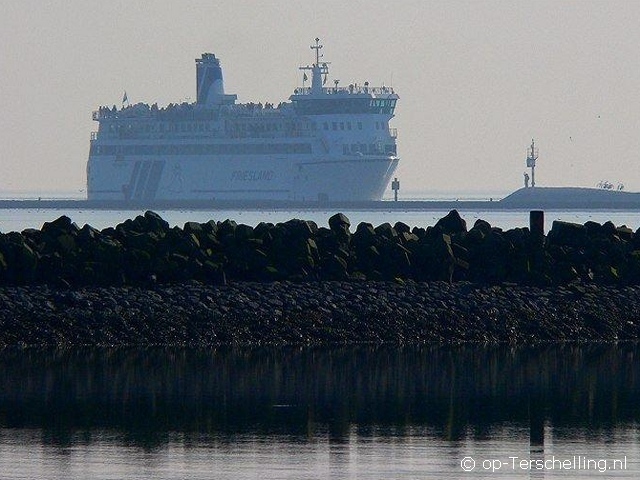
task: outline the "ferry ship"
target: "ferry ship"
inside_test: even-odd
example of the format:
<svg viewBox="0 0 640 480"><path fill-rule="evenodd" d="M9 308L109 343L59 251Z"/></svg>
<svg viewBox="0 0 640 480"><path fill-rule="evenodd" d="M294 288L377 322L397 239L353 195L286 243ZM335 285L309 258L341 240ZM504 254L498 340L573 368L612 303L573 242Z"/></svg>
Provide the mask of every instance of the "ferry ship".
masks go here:
<svg viewBox="0 0 640 480"><path fill-rule="evenodd" d="M295 89L289 100L278 105L254 103L237 103L237 95L225 94L221 62L214 54L204 53L196 62L196 102L173 104L161 108L156 104L126 104L126 94L121 108L101 107L92 114L100 128L92 133L87 168L87 191L89 200L136 202L170 201L271 200L302 202L364 201L381 199L398 164L395 129L389 127L399 97L390 86L372 87L368 83L340 86L338 79L328 83L329 63L322 61L321 46L317 38L312 48L315 52L315 63L300 67L303 85Z"/></svg>

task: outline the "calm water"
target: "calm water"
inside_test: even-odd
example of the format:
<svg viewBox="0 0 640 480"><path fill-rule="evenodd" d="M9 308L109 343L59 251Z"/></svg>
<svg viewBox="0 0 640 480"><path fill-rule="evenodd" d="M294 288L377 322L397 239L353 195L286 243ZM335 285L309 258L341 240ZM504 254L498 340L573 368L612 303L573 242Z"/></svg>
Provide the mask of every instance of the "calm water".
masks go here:
<svg viewBox="0 0 640 480"><path fill-rule="evenodd" d="M632 478L640 476L640 346L636 344L611 345L559 345L520 348L471 346L380 347L261 349L232 348L207 350L145 349L5 350L0 353L0 479L97 479L299 479Z"/></svg>

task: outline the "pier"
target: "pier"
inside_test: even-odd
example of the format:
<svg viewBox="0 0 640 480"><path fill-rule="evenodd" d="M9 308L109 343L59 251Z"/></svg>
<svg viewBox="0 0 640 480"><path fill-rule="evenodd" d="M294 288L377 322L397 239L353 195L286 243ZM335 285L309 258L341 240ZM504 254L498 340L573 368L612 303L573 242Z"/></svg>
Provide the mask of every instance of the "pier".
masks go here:
<svg viewBox="0 0 640 480"><path fill-rule="evenodd" d="M301 209L311 211L317 210L348 211L436 211L456 209L460 211L481 210L589 210L640 210L640 193L636 193L590 188L568 187L537 187L520 189L502 199L490 200L402 200L392 201L307 201L267 200L158 200L118 201L71 199L0 199L0 209L80 209L103 210L138 210L142 209L169 210L205 210L209 211L224 210L293 210Z"/></svg>

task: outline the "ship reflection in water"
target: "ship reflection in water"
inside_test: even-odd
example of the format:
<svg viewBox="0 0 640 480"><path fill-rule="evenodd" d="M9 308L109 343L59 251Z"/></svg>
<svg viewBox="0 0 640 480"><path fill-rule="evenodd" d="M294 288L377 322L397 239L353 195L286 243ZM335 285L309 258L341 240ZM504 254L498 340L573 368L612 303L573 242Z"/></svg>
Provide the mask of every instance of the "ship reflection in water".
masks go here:
<svg viewBox="0 0 640 480"><path fill-rule="evenodd" d="M481 468L483 459L516 457L530 461L552 458L626 459L625 470L607 473L618 478L636 478L640 468L640 379L639 346L635 344L612 345L557 345L538 347L435 346L412 347L288 348L226 348L203 351L168 349L7 350L0 352L0 469L3 478L303 478L426 478L469 478L459 464L465 456L477 459L475 474L492 475ZM519 476L577 478L603 472L514 470L504 468L505 479Z"/></svg>

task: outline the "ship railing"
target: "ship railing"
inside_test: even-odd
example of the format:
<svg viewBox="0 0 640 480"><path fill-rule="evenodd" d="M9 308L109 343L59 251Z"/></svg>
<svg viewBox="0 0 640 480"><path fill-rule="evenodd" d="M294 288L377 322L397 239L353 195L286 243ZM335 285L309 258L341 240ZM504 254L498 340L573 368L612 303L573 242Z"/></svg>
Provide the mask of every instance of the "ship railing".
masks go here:
<svg viewBox="0 0 640 480"><path fill-rule="evenodd" d="M278 104L271 103L267 102L263 104L261 103L247 102L249 103L237 103L224 106L223 108L228 111L240 112L260 112L269 114L270 112L276 113L286 105L283 101Z"/></svg>
<svg viewBox="0 0 640 480"><path fill-rule="evenodd" d="M397 133L397 128L389 128L389 133L392 138L397 139L398 131Z"/></svg>
<svg viewBox="0 0 640 480"><path fill-rule="evenodd" d="M323 87L322 92L328 95L343 94L372 94L378 96L391 95L395 94L393 88L384 86L380 87L363 86L354 84L346 87ZM312 90L311 87L299 87L294 90L294 94L301 95L310 95Z"/></svg>
<svg viewBox="0 0 640 480"><path fill-rule="evenodd" d="M248 138L259 139L300 138L311 138L315 136L313 132L308 131L298 130L283 132L248 132L244 131L228 130L225 135L231 138Z"/></svg>

